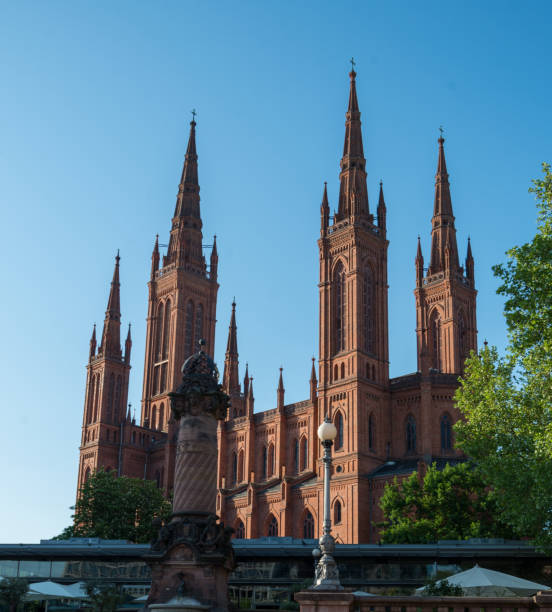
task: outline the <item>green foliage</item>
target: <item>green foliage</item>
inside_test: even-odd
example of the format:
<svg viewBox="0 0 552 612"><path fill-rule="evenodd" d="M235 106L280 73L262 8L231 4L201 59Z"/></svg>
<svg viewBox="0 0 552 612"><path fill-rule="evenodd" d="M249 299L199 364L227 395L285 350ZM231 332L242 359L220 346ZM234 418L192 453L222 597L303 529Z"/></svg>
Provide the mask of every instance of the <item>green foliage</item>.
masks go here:
<svg viewBox="0 0 552 612"><path fill-rule="evenodd" d="M100 469L89 477L80 490L73 517L74 524L66 528L58 538L65 539L72 537L97 537L107 539L123 539L138 543L148 542L156 536L158 529L153 523L154 518L167 519L171 512L171 506L153 481L124 477L117 477Z"/></svg>
<svg viewBox="0 0 552 612"><path fill-rule="evenodd" d="M445 578L445 579L439 581L435 579L430 580L426 585L422 593L423 596L438 597L449 596L456 597L460 597L464 595L463 589L460 586L452 584Z"/></svg>
<svg viewBox="0 0 552 612"><path fill-rule="evenodd" d="M6 578L0 581L0 604L7 607L10 612L16 612L22 605L22 601L29 588L27 580L20 578Z"/></svg>
<svg viewBox="0 0 552 612"><path fill-rule="evenodd" d="M119 590L116 585L110 583L94 582L88 582L86 585L86 590L89 601L88 608L95 612L114 612L116 608L130 598Z"/></svg>
<svg viewBox="0 0 552 612"><path fill-rule="evenodd" d="M544 179L533 181L539 209L537 233L529 243L508 250L508 263L492 268L502 282L497 292L505 297L505 314L509 335L509 343L505 354L502 358L494 347L486 347L477 355L472 355L467 362L464 376L456 395L456 403L466 419L455 426L458 445L476 461L486 482L494 489L501 518L521 536L534 539L535 543L546 551L552 551L552 401L552 175L549 165L543 164Z"/></svg>
<svg viewBox="0 0 552 612"><path fill-rule="evenodd" d="M380 505L385 517L382 527L381 535L383 543L432 543L441 539L460 540L476 537L492 537L509 536L512 532L496 519L496 505L493 493L488 491L479 471L472 465L466 462L453 466L448 464L441 472L434 464L428 468L424 478L420 479L417 472L400 482L395 478L393 483L387 484L380 500Z"/></svg>

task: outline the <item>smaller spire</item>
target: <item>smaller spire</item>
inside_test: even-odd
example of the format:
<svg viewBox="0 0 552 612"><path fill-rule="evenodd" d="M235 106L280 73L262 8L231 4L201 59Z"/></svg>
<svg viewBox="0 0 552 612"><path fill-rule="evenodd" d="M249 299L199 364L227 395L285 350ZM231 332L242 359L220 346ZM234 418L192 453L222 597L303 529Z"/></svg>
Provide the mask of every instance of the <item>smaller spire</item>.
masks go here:
<svg viewBox="0 0 552 612"><path fill-rule="evenodd" d="M382 235L385 236L386 232L386 206L384 198L383 187L383 182L384 181L380 180L379 187L379 197L377 210L378 226Z"/></svg>
<svg viewBox="0 0 552 612"><path fill-rule="evenodd" d="M313 355L312 360L312 362L310 382L310 391L311 399L313 402L316 397L317 387L317 381L315 365L315 358Z"/></svg>
<svg viewBox="0 0 552 612"><path fill-rule="evenodd" d="M239 374L238 370L239 362L237 339L236 310L236 303L234 297L232 304L232 309L229 328L223 375L223 386L226 392L231 395L240 393Z"/></svg>
<svg viewBox="0 0 552 612"><path fill-rule="evenodd" d="M467 252L466 256L465 265L466 276L473 284L474 278L474 261L472 253L470 236L469 238L468 236Z"/></svg>
<svg viewBox="0 0 552 612"><path fill-rule="evenodd" d="M152 278L152 281L154 277L159 268L159 264L160 260L158 234L156 234L156 238L152 255L151 280Z"/></svg>
<svg viewBox="0 0 552 612"><path fill-rule="evenodd" d="M253 377L250 377L249 380L249 388L248 397L250 401L254 400L253 387Z"/></svg>
<svg viewBox="0 0 552 612"><path fill-rule="evenodd" d="M283 410L284 406L284 397L285 391L283 381L283 369L284 368L280 367L279 372L279 379L277 391L277 405L280 410Z"/></svg>
<svg viewBox="0 0 552 612"><path fill-rule="evenodd" d="M130 358L132 345L131 332L131 323L129 323L128 326L128 331L125 343L125 355L124 359L126 364L130 363Z"/></svg>
<svg viewBox="0 0 552 612"><path fill-rule="evenodd" d="M131 422L131 408L132 406L130 402L128 405L127 415L126 418L127 422Z"/></svg>
<svg viewBox="0 0 552 612"><path fill-rule="evenodd" d="M218 274L218 254L216 240L216 235L214 235L212 249L210 259L210 279L216 281Z"/></svg>
<svg viewBox="0 0 552 612"><path fill-rule="evenodd" d="M120 331L120 320L121 316L120 309L120 289L119 274L120 256L118 250L115 259L115 264L105 316L101 343L99 352L105 357L121 359Z"/></svg>
<svg viewBox="0 0 552 612"><path fill-rule="evenodd" d="M90 342L90 347L89 358L91 361L94 356L95 356L97 344L96 335L96 325L94 322L93 329L93 330Z"/></svg>
<svg viewBox="0 0 552 612"><path fill-rule="evenodd" d="M417 251L415 259L416 275L416 286L421 287L423 283L424 263L422 252L420 236L418 234L417 245Z"/></svg>
<svg viewBox="0 0 552 612"><path fill-rule="evenodd" d="M244 393L244 397L248 397L249 385L249 377L248 368L248 364L246 361L246 367L243 384Z"/></svg>
<svg viewBox="0 0 552 612"><path fill-rule="evenodd" d="M323 197L321 207L321 234L325 234L328 227L329 221L329 204L327 192L327 182L324 182L324 186Z"/></svg>

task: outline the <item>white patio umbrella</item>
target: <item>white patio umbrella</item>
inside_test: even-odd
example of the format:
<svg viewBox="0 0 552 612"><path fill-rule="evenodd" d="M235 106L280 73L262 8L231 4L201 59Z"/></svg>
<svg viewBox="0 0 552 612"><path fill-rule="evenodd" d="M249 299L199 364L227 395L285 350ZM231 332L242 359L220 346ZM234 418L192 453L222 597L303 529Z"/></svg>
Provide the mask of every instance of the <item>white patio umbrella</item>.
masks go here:
<svg viewBox="0 0 552 612"><path fill-rule="evenodd" d="M476 564L473 568L445 578L450 584L460 586L463 590L466 596L508 597L515 596L529 596L534 594L538 591L545 591L551 589L548 586L536 583L507 574L500 572L483 568ZM424 590L424 586L415 591L419 594ZM436 583L438 586L442 580Z"/></svg>

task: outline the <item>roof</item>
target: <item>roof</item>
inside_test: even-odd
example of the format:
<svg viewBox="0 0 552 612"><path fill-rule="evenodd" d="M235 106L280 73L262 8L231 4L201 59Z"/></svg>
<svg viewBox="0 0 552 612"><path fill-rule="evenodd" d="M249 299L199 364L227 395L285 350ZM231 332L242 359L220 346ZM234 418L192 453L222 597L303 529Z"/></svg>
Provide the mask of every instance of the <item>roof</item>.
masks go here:
<svg viewBox="0 0 552 612"><path fill-rule="evenodd" d="M416 458L410 458L401 460L389 460L369 473L363 476L370 479L375 478L409 474L413 472L417 471L420 459ZM449 458L431 458L426 465L431 465L435 464L439 471L443 470L447 464L454 466L465 461L465 459L453 457Z"/></svg>

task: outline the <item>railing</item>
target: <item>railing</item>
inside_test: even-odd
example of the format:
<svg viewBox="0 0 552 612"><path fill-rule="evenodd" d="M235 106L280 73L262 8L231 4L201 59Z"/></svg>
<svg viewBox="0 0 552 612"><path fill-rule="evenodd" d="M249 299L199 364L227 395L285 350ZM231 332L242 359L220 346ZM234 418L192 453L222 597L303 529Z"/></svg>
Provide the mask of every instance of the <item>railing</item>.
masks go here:
<svg viewBox="0 0 552 612"><path fill-rule="evenodd" d="M359 595L345 592L315 591L303 591L295 594L296 601L300 603L300 612L528 612L532 611L547 612L552 612L552 591L543 591L532 597L443 597L391 596L387 597L381 596Z"/></svg>

